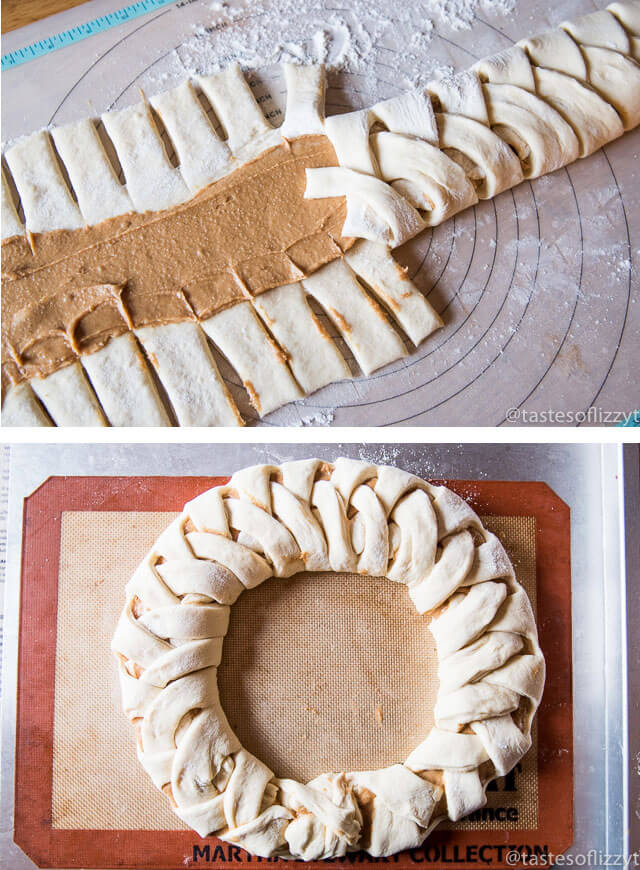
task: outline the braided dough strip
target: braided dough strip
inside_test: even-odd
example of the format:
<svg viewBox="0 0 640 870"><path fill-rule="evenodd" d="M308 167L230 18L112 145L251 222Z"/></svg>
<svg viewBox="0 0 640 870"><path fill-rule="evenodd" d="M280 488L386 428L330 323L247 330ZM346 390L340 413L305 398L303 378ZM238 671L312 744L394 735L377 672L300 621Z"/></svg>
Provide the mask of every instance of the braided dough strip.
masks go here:
<svg viewBox="0 0 640 870"><path fill-rule="evenodd" d="M441 818L456 820L484 805L487 782L511 769L530 747L532 719L542 696L545 670L531 605L498 538L484 529L473 509L446 487L432 485L400 469L341 458L330 464L314 459L244 468L227 482L194 498L158 539L127 585L125 605L111 644L119 662L124 710L138 730L138 757L157 787L168 795L177 814L203 837L213 833L258 855L311 860L340 857L360 848L378 857L421 845ZM306 784L278 778L265 765L241 747L220 707L216 676L231 606L240 594L274 576L287 577L300 570L355 572L386 577L407 585L409 594L426 617L436 642L440 680L433 728L403 763L380 770L322 774Z"/></svg>
<svg viewBox="0 0 640 870"><path fill-rule="evenodd" d="M637 61L640 41L640 5L638 0L628 0L565 23L553 31L521 41L511 48L476 63L470 70L428 85L424 93L416 93L409 103L406 94L388 101L385 112L379 106L329 119L325 128L345 169L319 168L307 169L307 197L321 196L323 189L347 196L348 216L344 226L351 234L385 241L395 247L417 233L423 224L434 226L477 200L491 197L527 178L534 178L584 157L640 123L640 66ZM437 136L432 136L425 99L434 101ZM373 122L387 129L371 135ZM464 177L449 164L453 160L464 173ZM385 194L381 180L391 185ZM394 198L401 193L404 204Z"/></svg>

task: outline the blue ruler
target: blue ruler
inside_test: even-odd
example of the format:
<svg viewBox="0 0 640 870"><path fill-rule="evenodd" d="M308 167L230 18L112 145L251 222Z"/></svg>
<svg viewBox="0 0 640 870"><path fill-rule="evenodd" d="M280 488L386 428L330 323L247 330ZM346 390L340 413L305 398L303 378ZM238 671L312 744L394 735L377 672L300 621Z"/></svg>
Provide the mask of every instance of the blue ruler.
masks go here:
<svg viewBox="0 0 640 870"><path fill-rule="evenodd" d="M2 55L1 62L2 71L18 66L39 57L141 16L161 7L174 3L176 0L140 0L126 7L99 17L89 22L77 26L58 34L45 38L23 48Z"/></svg>

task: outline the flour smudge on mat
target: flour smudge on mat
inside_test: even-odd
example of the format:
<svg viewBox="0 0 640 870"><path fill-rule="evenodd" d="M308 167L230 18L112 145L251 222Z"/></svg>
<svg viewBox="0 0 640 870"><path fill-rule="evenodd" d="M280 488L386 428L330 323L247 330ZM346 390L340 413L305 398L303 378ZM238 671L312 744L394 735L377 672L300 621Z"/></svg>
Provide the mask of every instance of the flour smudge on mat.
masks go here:
<svg viewBox="0 0 640 870"><path fill-rule="evenodd" d="M235 61L247 68L265 67L284 61L299 63L325 63L329 69L363 75L365 89L369 89L368 78L372 76L377 64L389 61L389 38L403 33L402 69L397 70L399 88L424 85L427 81L450 73L452 68L434 58L429 58L428 48L438 28L444 26L456 31L471 29L478 12L508 15L514 10L517 0L422 0L409 4L391 4L386 0L352 0L347 4L327 5L326 0L311 0L302 7L298 0L275 0L251 3L247 0L237 3L215 0L209 6L211 13L211 23L196 27L192 36L175 49L172 59L173 70L164 73L167 78L179 71L188 75L210 74Z"/></svg>

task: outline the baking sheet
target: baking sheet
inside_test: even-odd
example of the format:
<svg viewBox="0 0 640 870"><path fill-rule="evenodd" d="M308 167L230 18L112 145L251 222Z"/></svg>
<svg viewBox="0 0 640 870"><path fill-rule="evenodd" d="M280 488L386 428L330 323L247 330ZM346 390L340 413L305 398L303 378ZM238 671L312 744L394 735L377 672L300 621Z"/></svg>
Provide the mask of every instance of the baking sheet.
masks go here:
<svg viewBox="0 0 640 870"><path fill-rule="evenodd" d="M621 674L624 644L619 628L623 609L620 598L623 589L613 540L619 535L618 483L622 478L621 449L611 447L601 452L597 446L486 446L354 445L282 445L268 448L246 445L146 447L131 445L96 449L89 446L13 448L10 518L9 577L17 577L21 499L52 473L131 474L215 474L224 468L230 472L253 462L278 462L312 453L328 459L344 454L380 462L392 462L426 477L545 479L572 508L574 587L574 632L574 690L576 709L576 841L570 853L584 853L590 848L608 849L610 853L621 853L625 843L627 805L624 798L622 770L625 764L624 709ZM17 594L15 582L7 587L8 629L4 682L9 697L15 690L15 673ZM6 789L3 797L2 852L12 859L10 866L20 868L31 866L11 844L11 799ZM5 707L3 751L3 784L12 781L13 711L10 704ZM607 583L601 582L603 566Z"/></svg>
<svg viewBox="0 0 640 870"><path fill-rule="evenodd" d="M250 862L245 852L209 839L205 844L173 818L165 799L154 789L136 761L131 729L119 710L119 686L109 642L122 604L122 590L137 561L173 514L162 514L226 478L51 477L25 502L21 602L16 783L15 840L37 864L48 866L171 868L208 850L230 857L242 868ZM403 590L387 581L347 575L306 575L265 585L234 606L218 681L224 710L241 740L279 775L295 772L305 780L327 770L382 767L404 758L432 725L436 660L428 631ZM533 729L533 748L508 776L492 784L486 807L453 826L443 824L414 855L429 862L456 853L462 870L468 870L480 850L490 866L503 867L508 844L523 843L522 849L537 854L563 852L572 841L573 819L569 510L544 483L446 480L445 484L470 501L492 530L499 532L536 612L541 645L547 661L545 696ZM401 870L414 863L406 852L395 861ZM238 632L237 617L248 623ZM79 642L90 631L91 644ZM300 639L306 623L310 636Z"/></svg>
<svg viewBox="0 0 640 870"><path fill-rule="evenodd" d="M445 326L402 360L362 378L350 353L345 349L355 380L329 386L258 421L237 376L222 359L221 370L246 419L261 425L496 425L511 423L612 424L640 406L640 385L635 373L640 367L640 280L636 265L640 241L640 187L635 169L640 153L640 130L635 130L594 155L552 175L523 184L424 233L396 253L444 319ZM429 34L423 6L359 1L341 5L337 0L265 0L261 3L184 1L3 73L3 139L10 139L48 124L60 124L138 101L140 87L149 95L172 86L190 73L206 71L237 58L249 63L258 21L263 42L271 33L274 47L282 44L284 36L300 32L300 42L328 32L334 46L341 38L367 55L352 71L330 72L327 108L332 113L360 107L401 92L422 68L427 75L449 68L464 69L477 59L565 19L606 6L606 0L563 0L557 3L516 2L512 16L499 12L504 3L478 3L467 28L453 27L432 13L434 28ZM97 0L3 37L3 51L8 51L123 5L117 0ZM286 94L278 66L262 67L253 80L265 111L277 124ZM296 9L294 26L279 10Z"/></svg>

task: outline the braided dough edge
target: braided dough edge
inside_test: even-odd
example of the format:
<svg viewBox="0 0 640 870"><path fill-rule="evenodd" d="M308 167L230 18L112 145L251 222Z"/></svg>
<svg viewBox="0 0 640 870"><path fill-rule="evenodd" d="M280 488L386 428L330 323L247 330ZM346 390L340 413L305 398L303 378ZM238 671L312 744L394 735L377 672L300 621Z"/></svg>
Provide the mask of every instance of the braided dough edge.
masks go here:
<svg viewBox="0 0 640 870"><path fill-rule="evenodd" d="M331 464L314 459L245 468L235 473L227 484L214 487L186 504L180 516L161 534L128 583L125 604L111 644L118 661L124 711L135 726L139 760L157 787L167 794L177 815L204 837L214 834L257 855L312 860L337 857L361 848L378 857L420 846L443 817L455 821L484 805L487 782L508 772L531 746L531 724L543 691L545 667L530 603L498 538L486 530L469 504L444 486L435 486L398 468L341 458ZM231 606L241 593L273 577L287 577L304 570L382 575L405 586L419 613L428 615L439 658L439 687L433 729L404 762L376 771L326 773L305 784L279 778L239 744L220 705L216 679Z"/></svg>

